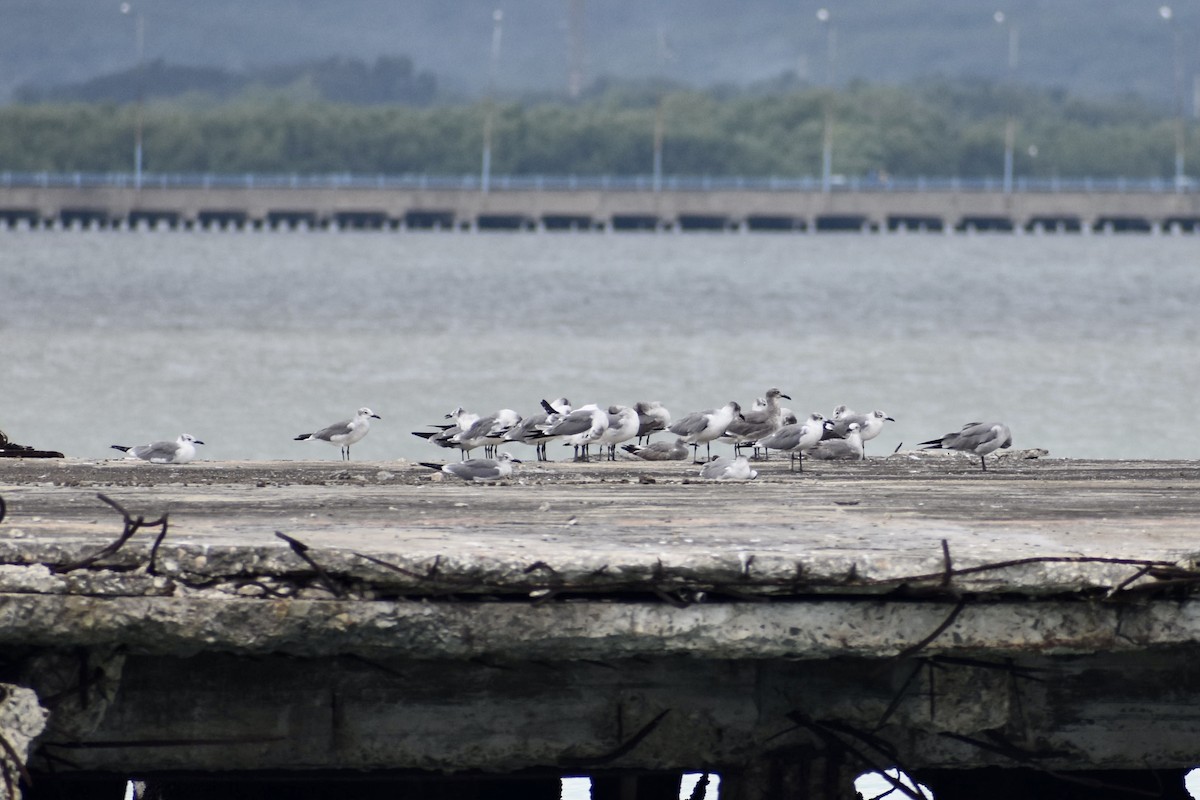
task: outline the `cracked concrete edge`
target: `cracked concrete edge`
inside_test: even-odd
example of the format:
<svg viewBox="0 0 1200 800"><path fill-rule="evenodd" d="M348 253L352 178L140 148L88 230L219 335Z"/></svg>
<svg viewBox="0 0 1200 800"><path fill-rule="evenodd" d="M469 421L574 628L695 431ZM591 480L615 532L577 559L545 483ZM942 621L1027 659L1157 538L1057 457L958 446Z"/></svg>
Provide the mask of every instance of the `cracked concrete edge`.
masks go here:
<svg viewBox="0 0 1200 800"><path fill-rule="evenodd" d="M1154 586L1155 577L1139 574L1139 565L1094 561L1046 560L957 575L943 587L941 558L906 554L890 558L842 556L812 558L749 552L708 557L686 556L664 561L659 555L627 559L611 553L576 556L568 563L517 561L463 553L417 557L334 548L312 548L308 554L351 595L367 601L380 596L458 594L525 594L548 591L622 594L647 590L744 593L780 596L824 595L873 596L898 589L952 589L957 592L1019 594L1038 598ZM263 593L291 594L312 581L314 570L286 547L237 547L183 544L158 550L155 575L146 574L150 555L148 547L129 547L85 569L57 573L53 567L76 562L99 549L95 544L13 550L0 545L0 593L61 594L108 596L154 596L200 592L247 594L241 588L262 580ZM982 565L956 562L955 569ZM1189 560L1180 568L1195 569Z"/></svg>
<svg viewBox="0 0 1200 800"><path fill-rule="evenodd" d="M339 654L390 655L426 660L492 657L519 660L572 660L674 655L720 659L819 659L836 657L891 658L914 652L963 655L1076 654L1141 650L1200 642L1200 602L1161 601L1139 604L1017 601L968 603L881 601L867 599L752 603L715 603L676 608L671 605L590 601L545 603L389 601L363 602L331 600L219 598L97 598L62 596L0 595L0 645L64 648L121 645L131 652L181 656L210 651L252 654L280 653L308 657Z"/></svg>
<svg viewBox="0 0 1200 800"><path fill-rule="evenodd" d="M20 796L17 779L29 757L33 743L46 727L49 712L40 705L37 695L32 689L12 684L0 683L0 762L3 766L0 782L0 797L19 800Z"/></svg>

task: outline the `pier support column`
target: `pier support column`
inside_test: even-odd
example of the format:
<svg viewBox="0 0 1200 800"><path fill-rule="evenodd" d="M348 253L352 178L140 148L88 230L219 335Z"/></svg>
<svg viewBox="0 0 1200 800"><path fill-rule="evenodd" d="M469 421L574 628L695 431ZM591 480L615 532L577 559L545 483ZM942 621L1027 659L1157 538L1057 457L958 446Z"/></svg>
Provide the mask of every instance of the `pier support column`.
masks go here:
<svg viewBox="0 0 1200 800"><path fill-rule="evenodd" d="M592 777L591 800L679 800L682 773L654 773Z"/></svg>
<svg viewBox="0 0 1200 800"><path fill-rule="evenodd" d="M735 771L721 772L721 800L860 800L854 785L856 774L839 755L815 751L809 748L799 748L791 750L774 752Z"/></svg>
<svg viewBox="0 0 1200 800"><path fill-rule="evenodd" d="M1010 800L1015 797L1024 800L1119 800L1139 796L1160 798L1164 800L1191 800L1184 783L1187 770L1121 770L1047 771L1023 768L1009 769L987 767L973 770L948 770L936 769L916 771L913 777L930 788L937 800Z"/></svg>

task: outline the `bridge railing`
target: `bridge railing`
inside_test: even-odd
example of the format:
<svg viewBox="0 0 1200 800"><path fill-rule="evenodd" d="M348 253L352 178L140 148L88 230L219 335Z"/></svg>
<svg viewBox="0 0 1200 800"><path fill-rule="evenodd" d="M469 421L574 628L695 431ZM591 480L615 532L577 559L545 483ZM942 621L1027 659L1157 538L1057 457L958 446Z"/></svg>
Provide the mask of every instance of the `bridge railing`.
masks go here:
<svg viewBox="0 0 1200 800"><path fill-rule="evenodd" d="M480 191L480 175L374 174L150 173L142 173L139 187L150 189L334 189L435 190ZM1014 181L1015 191L1053 193L1163 193L1200 191L1200 180L1155 178L1019 178ZM490 177L490 189L504 191L655 191L655 180L649 175L502 175ZM830 190L838 192L1002 192L1004 182L999 178L902 178L862 176L835 178ZM662 178L658 185L665 191L756 191L811 192L822 190L821 179L813 177L753 176L672 176ZM0 171L0 188L137 188L140 180L131 172L30 172Z"/></svg>

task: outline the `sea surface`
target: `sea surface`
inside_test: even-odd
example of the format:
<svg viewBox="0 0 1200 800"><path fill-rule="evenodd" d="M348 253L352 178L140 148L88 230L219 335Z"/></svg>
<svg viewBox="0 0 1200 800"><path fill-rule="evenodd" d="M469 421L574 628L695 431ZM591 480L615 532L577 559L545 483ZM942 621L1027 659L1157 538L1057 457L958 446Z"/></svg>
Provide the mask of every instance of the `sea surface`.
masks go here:
<svg viewBox="0 0 1200 800"><path fill-rule="evenodd" d="M1200 427L1193 423L1200 387L1200 238L1180 235L503 233L76 231L0 231L0 427L13 441L88 459L117 457L111 444L135 444L190 433L206 442L200 457L212 460L337 459L336 447L292 439L369 407L382 417L351 453L355 460L458 458L414 436L458 406L483 414L506 407L532 414L543 397L606 405L660 399L676 417L736 400L747 406L775 385L793 398L785 404L802 416L844 403L860 411L883 409L897 420L867 447L869 455L889 453L976 421L1006 421L1018 448L1045 448L1051 457L1181 459L1200 458ZM551 458L566 458L570 450L551 446Z"/></svg>

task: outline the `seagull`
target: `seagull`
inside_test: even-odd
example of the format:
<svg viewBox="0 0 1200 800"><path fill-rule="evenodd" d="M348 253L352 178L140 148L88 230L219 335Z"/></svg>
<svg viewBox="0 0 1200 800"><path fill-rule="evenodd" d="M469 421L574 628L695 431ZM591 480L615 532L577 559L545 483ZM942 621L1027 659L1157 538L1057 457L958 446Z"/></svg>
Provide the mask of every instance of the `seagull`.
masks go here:
<svg viewBox="0 0 1200 800"><path fill-rule="evenodd" d="M743 456L737 456L732 461L720 456L704 464L701 471L700 476L705 479L716 480L743 481L751 480L757 477L758 473L750 467L747 457Z"/></svg>
<svg viewBox="0 0 1200 800"><path fill-rule="evenodd" d="M647 442L652 433L667 429L671 422L670 412L666 409L660 401L638 401L633 408L638 412L640 425L637 436L639 445L644 438Z"/></svg>
<svg viewBox="0 0 1200 800"><path fill-rule="evenodd" d="M695 458L698 454L698 445L702 443L706 444L706 452L711 458L711 442L723 435L732 421L742 418L740 405L736 401L731 401L719 409L691 413L667 427L669 431L685 439L694 449L694 463L701 463Z"/></svg>
<svg viewBox="0 0 1200 800"><path fill-rule="evenodd" d="M181 435L174 441L158 441L150 444L134 446L112 445L112 448L126 453L126 458L143 460L151 463L166 464L185 464L191 462L196 456L195 445L205 443L186 433Z"/></svg>
<svg viewBox="0 0 1200 800"><path fill-rule="evenodd" d="M843 404L835 407L830 418L831 421L836 422L844 417L858 414L854 410Z"/></svg>
<svg viewBox="0 0 1200 800"><path fill-rule="evenodd" d="M640 426L639 413L631 407L623 406L609 406L608 411L608 417L607 426L597 440L603 456L603 448L607 445L610 462L616 460L616 446L637 437Z"/></svg>
<svg viewBox="0 0 1200 800"><path fill-rule="evenodd" d="M852 421L848 426L845 438L834 438L822 440L810 450L810 457L822 460L865 460L865 453L859 424Z"/></svg>
<svg viewBox="0 0 1200 800"><path fill-rule="evenodd" d="M513 471L513 464L522 463L517 459L513 458L511 454L506 452L502 452L495 458L471 459L459 462L446 464L439 464L428 462L420 462L420 465L470 482L493 482L510 478Z"/></svg>
<svg viewBox="0 0 1200 800"><path fill-rule="evenodd" d="M828 424L822 414L813 412L804 423L785 424L773 433L755 442L755 446L769 450L773 449L790 454L794 465L798 456L800 465L799 471L803 472L803 453L809 451L820 442Z"/></svg>
<svg viewBox="0 0 1200 800"><path fill-rule="evenodd" d="M433 431L413 431L413 435L425 439L438 446L446 448L459 449L462 457L465 461L466 453L460 438L463 430L469 428L479 419L479 415L469 412L460 406L445 415L445 418L455 420L450 424L443 424L433 425L438 429Z"/></svg>
<svg viewBox="0 0 1200 800"><path fill-rule="evenodd" d="M349 461L350 446L360 440L368 433L370 426L370 419L382 419L367 407L361 407L353 419L339 422L313 433L301 434L295 437L295 441L324 441L340 446L343 459Z"/></svg>
<svg viewBox="0 0 1200 800"><path fill-rule="evenodd" d="M504 441L503 436L521 422L521 416L515 411L511 409L502 409L494 413L480 418L470 425L462 428L459 438L459 444L465 452L482 445L485 449L485 455L489 457L493 456L495 447Z"/></svg>
<svg viewBox="0 0 1200 800"><path fill-rule="evenodd" d="M768 436L782 426L783 410L779 403L779 398L792 399L777 388L770 388L766 394L761 406L743 414L742 419L734 419L727 428L723 439L731 440L734 446L735 455L739 454L742 446L756 442Z"/></svg>
<svg viewBox="0 0 1200 800"><path fill-rule="evenodd" d="M980 457L981 469L986 473L986 463L984 456L999 449L1010 447L1012 443L1011 432L1007 425L997 422L973 422L967 424L959 431L946 434L940 438L920 443L923 449L950 449L972 453Z"/></svg>
<svg viewBox="0 0 1200 800"><path fill-rule="evenodd" d="M850 423L854 422L859 424L861 437L865 442L877 437L882 430L884 421L896 421L884 411L876 410L866 414L859 414L852 412L847 413L836 419L832 431L835 437L844 438L846 432Z"/></svg>
<svg viewBox="0 0 1200 800"><path fill-rule="evenodd" d="M547 427L544 432L548 438L563 437L566 443L575 447L575 461L589 461L588 446L599 438L608 427L608 414L595 404L587 404L571 412ZM583 452L581 457L579 449L582 445Z"/></svg>
<svg viewBox="0 0 1200 800"><path fill-rule="evenodd" d="M514 442L534 446L536 455L538 461L546 461L546 443L549 439L544 432L544 428L572 411L572 406L567 398L561 397L548 403L544 399L541 404L545 410L523 417L518 424L503 434L502 439L507 442Z"/></svg>
<svg viewBox="0 0 1200 800"><path fill-rule="evenodd" d="M641 459L651 461L682 460L687 457L687 445L683 438L677 438L673 444L661 441L644 445L634 444L625 445L623 449Z"/></svg>

